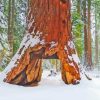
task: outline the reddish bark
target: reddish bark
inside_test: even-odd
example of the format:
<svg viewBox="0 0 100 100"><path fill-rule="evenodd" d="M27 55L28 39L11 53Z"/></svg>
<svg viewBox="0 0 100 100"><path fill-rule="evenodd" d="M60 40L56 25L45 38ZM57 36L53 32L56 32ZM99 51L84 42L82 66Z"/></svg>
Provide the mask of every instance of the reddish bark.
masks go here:
<svg viewBox="0 0 100 100"><path fill-rule="evenodd" d="M77 56L74 45L72 41L71 28L70 9L70 0L30 0L30 4L28 16L28 34L32 36L34 40L34 38L39 37L40 41L44 41L44 43L42 43L40 42L33 46L34 47L28 46L21 58L18 60L19 62L16 67L12 66L15 67L8 73L6 78L5 79L6 82L14 84L23 85L35 85L40 81L41 77L41 63L42 59L49 59L51 58L56 59L60 59L60 60L62 64L62 77L63 81L67 84L72 84L76 83L77 80L80 80L80 75L78 66L78 62L74 59L74 55L76 55ZM23 47L18 51L22 52L24 47ZM26 45L28 40L28 35L27 38Z"/></svg>

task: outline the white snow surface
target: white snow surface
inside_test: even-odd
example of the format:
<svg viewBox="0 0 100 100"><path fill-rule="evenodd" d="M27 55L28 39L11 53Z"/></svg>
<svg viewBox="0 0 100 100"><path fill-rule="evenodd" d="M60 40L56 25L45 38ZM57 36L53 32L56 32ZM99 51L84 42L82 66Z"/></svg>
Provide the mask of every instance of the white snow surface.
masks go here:
<svg viewBox="0 0 100 100"><path fill-rule="evenodd" d="M45 71L44 72L42 77L42 81L41 81L38 86L34 87L25 87L21 86L13 85L6 83L2 82L1 78L0 79L0 100L100 100L100 78L93 78L92 81L88 81L85 77L83 77L80 83L81 84L75 85L68 85L64 84L64 83L61 79L61 77L59 73L58 75L54 77L55 76L48 77L48 74L51 72ZM0 77L2 77L2 73L0 76Z"/></svg>

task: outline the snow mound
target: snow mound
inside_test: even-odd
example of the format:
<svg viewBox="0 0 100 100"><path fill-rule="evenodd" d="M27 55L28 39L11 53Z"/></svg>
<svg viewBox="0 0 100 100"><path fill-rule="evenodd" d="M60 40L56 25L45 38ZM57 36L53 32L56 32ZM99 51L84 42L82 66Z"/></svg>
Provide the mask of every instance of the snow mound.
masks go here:
<svg viewBox="0 0 100 100"><path fill-rule="evenodd" d="M4 84L1 80L0 83L0 100L23 100L21 99L28 100L26 99L31 100L61 100L65 99L74 100L100 100L100 93L99 95L100 89L100 79L93 78L93 80L92 81L88 81L85 77L82 79L80 84L78 85L68 85L64 84L62 80L61 81L61 76L58 72L57 76L48 77L49 71L44 71L43 73L42 80L39 84L39 86L35 87L24 87L20 86L12 85L5 83Z"/></svg>

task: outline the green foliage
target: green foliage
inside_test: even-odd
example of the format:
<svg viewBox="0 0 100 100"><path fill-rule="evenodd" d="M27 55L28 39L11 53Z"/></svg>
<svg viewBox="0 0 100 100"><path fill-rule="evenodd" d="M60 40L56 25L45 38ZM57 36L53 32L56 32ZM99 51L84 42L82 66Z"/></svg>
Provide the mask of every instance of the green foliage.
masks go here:
<svg viewBox="0 0 100 100"><path fill-rule="evenodd" d="M72 18L73 28L73 32L75 37L81 37L82 35L83 22L82 21L80 16L77 12L73 12L72 14Z"/></svg>
<svg viewBox="0 0 100 100"><path fill-rule="evenodd" d="M74 41L77 51L77 52L80 58L81 56L82 58L83 50L83 40L82 36L83 32L82 29L83 31L83 23L80 15L78 15L80 14L75 11L73 11L72 14L72 22L73 24L72 29L73 33Z"/></svg>
<svg viewBox="0 0 100 100"><path fill-rule="evenodd" d="M4 71L3 70L2 66L1 68L0 66L0 72Z"/></svg>

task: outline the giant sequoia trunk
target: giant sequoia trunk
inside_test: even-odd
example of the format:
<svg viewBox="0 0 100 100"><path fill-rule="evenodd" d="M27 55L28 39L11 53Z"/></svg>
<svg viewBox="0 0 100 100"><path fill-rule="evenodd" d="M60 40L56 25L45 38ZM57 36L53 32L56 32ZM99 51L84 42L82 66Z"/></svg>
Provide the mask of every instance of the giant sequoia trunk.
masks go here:
<svg viewBox="0 0 100 100"><path fill-rule="evenodd" d="M26 86L31 86L37 85L37 84L41 79L41 72L42 74L41 68L42 66L41 65L42 59L49 59L51 58L60 60L62 64L61 73L62 71L62 77L63 81L67 84L73 84L77 83L77 80L80 80L80 75L78 66L79 60L76 53L74 45L72 41L71 29L70 10L70 0L30 0L30 3L28 15L28 24L27 33L22 42L18 51L8 66L6 70L7 75L4 81L8 83L21 85Z"/></svg>

